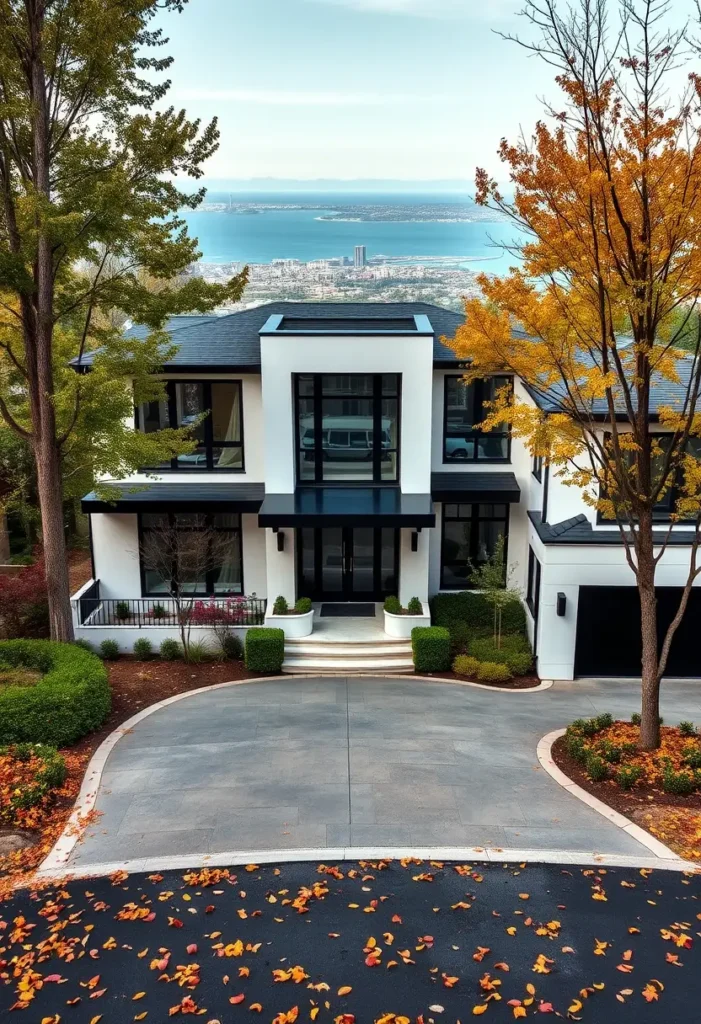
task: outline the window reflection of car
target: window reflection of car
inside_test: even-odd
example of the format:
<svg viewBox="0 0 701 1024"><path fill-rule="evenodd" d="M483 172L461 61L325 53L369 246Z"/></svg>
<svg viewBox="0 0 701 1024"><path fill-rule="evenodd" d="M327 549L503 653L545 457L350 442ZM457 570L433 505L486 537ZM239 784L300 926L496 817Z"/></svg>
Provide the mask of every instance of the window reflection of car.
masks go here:
<svg viewBox="0 0 701 1024"><path fill-rule="evenodd" d="M178 456L178 465L184 465L190 467L206 467L207 463L207 459L206 452L202 451L194 451L196 452Z"/></svg>
<svg viewBox="0 0 701 1024"><path fill-rule="evenodd" d="M475 442L473 438L446 437L445 442L445 452L447 457L452 459L459 460L473 458Z"/></svg>
<svg viewBox="0 0 701 1024"><path fill-rule="evenodd" d="M340 417L338 418L326 418L321 433L321 441L323 457L325 461L370 461L373 455L374 431L370 419L355 417ZM301 444L305 454L305 461L314 461L315 433L313 426L306 426L303 430ZM390 427L392 422L384 419L381 434L382 459L386 462L391 456L385 451L391 447Z"/></svg>

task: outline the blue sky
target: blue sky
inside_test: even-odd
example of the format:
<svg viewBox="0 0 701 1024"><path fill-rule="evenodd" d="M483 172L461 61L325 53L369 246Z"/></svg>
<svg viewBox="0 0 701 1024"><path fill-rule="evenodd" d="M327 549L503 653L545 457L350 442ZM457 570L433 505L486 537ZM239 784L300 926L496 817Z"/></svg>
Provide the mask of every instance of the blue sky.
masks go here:
<svg viewBox="0 0 701 1024"><path fill-rule="evenodd" d="M517 15L523 0L190 0L183 14L162 16L173 57L171 102L204 119L219 116L222 146L206 167L207 178L236 179L252 177L313 178L472 179L478 163L502 178L496 151L502 135L513 140L522 124L529 132L542 111L537 96L557 97L552 71L515 44L504 41L493 31L525 31L527 27Z"/></svg>

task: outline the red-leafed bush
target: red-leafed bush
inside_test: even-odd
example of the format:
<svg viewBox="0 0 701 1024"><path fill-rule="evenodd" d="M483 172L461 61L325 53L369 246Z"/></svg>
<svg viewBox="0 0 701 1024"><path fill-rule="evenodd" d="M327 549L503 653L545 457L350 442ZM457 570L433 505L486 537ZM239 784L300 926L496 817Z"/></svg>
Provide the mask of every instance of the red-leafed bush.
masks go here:
<svg viewBox="0 0 701 1024"><path fill-rule="evenodd" d="M47 590L44 561L41 557L32 565L24 567L15 574L0 576L0 635L5 639L25 638L34 639L49 637L49 620Z"/></svg>

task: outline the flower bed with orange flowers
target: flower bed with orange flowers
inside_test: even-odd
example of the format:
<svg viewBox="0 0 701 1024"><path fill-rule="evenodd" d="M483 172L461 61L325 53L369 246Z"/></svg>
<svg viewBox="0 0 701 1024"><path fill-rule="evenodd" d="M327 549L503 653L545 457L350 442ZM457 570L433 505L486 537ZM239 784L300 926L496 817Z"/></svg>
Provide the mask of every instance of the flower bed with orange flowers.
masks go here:
<svg viewBox="0 0 701 1024"><path fill-rule="evenodd" d="M676 727L661 725L661 746L652 752L640 748L640 715L634 715L630 722L614 721L611 715L606 714L590 719L581 719L572 723L553 747L553 757L557 765L578 784L649 831L686 859L701 860L701 736L692 722L682 722Z"/></svg>

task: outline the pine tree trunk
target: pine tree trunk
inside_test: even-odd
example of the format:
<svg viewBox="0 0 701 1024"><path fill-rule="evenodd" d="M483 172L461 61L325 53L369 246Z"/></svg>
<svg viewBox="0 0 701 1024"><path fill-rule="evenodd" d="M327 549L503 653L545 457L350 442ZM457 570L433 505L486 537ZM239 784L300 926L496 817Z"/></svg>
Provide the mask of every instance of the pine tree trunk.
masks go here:
<svg viewBox="0 0 701 1024"><path fill-rule="evenodd" d="M652 518L641 517L639 528L638 573L638 585L641 613L642 669L641 745L644 750L654 750L660 746L659 703L660 686L658 675L658 650L657 605L655 593L655 573L652 528Z"/></svg>
<svg viewBox="0 0 701 1024"><path fill-rule="evenodd" d="M38 492L42 526L43 552L45 562L51 638L60 641L72 641L74 637L70 601L70 591L63 517L62 485L59 455L51 437L43 445L37 446L35 452Z"/></svg>

